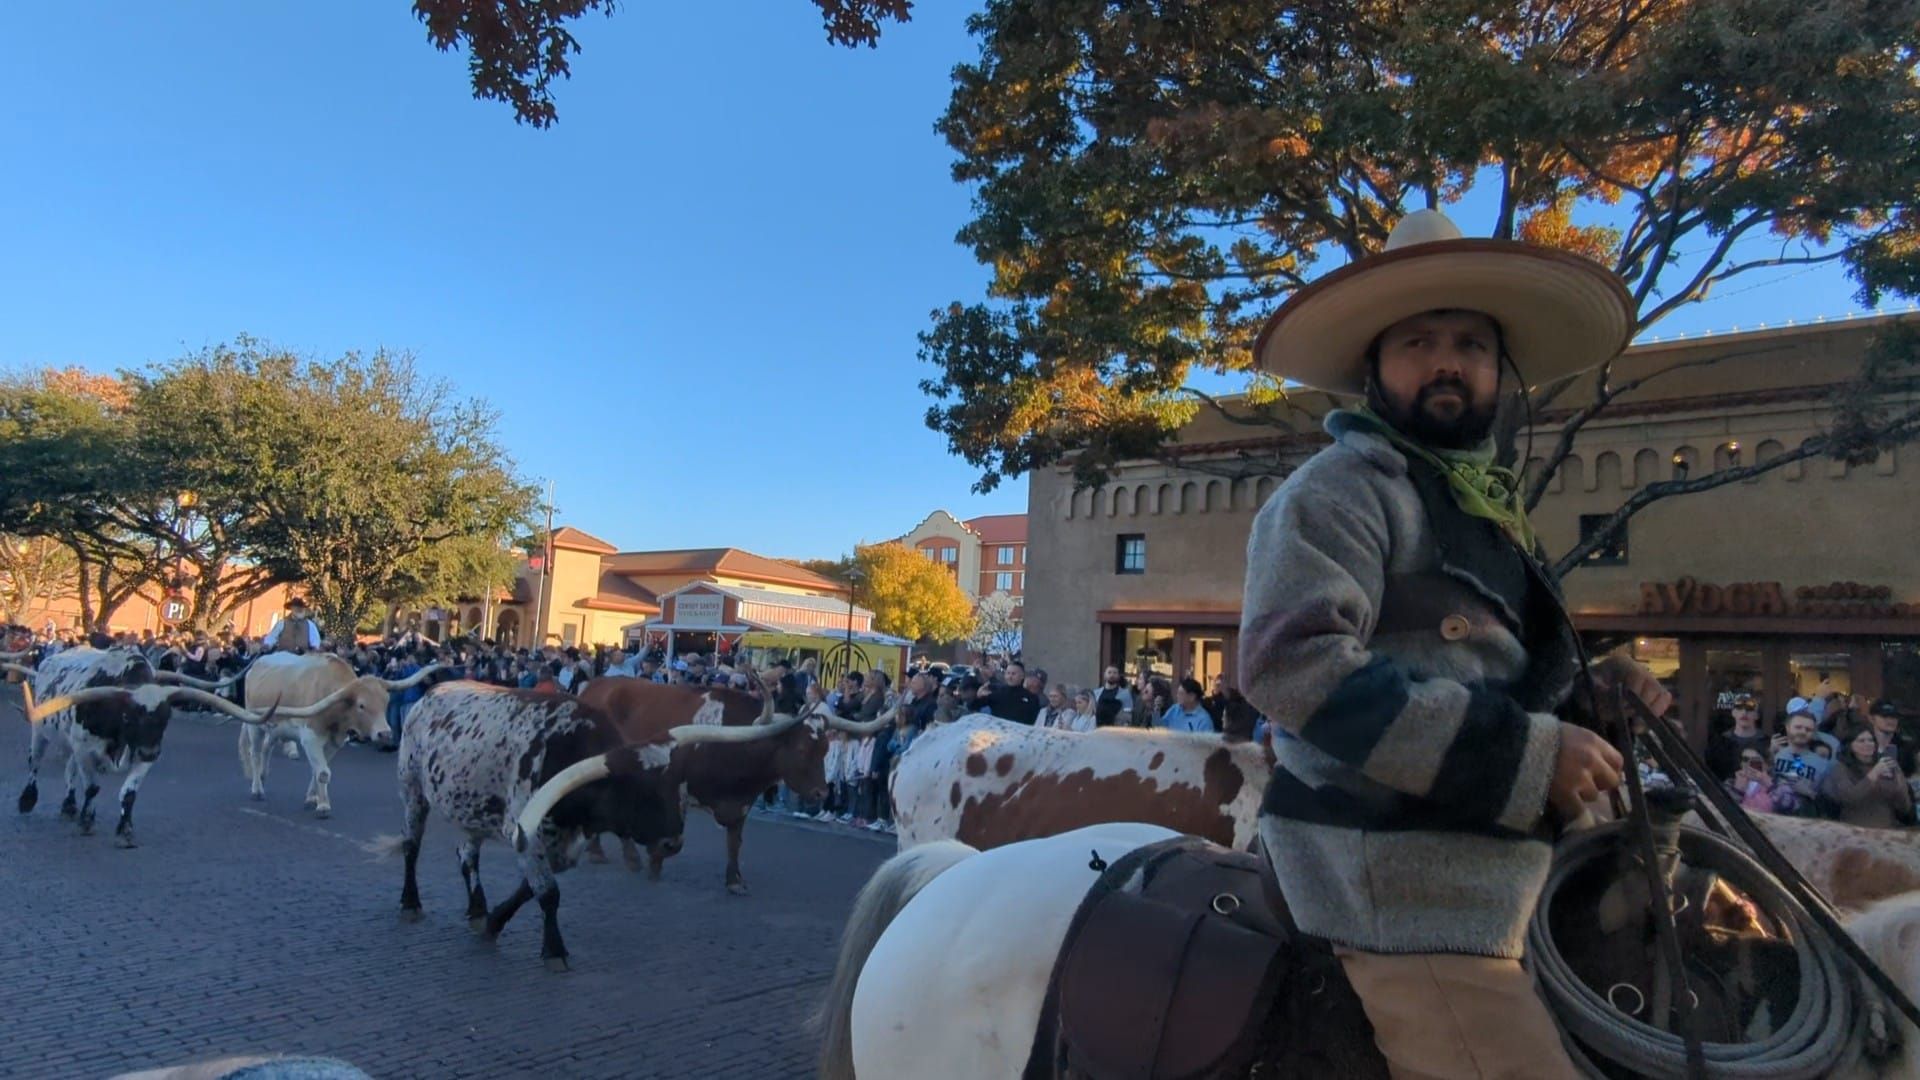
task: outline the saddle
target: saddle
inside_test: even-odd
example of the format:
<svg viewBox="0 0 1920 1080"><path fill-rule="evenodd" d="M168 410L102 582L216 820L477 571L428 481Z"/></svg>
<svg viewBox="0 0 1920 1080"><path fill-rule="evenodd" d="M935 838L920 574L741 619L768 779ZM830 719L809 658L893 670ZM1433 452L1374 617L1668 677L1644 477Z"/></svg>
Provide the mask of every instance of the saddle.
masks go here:
<svg viewBox="0 0 1920 1080"><path fill-rule="evenodd" d="M1137 849L1110 864L1091 854L1101 876L1076 912L1055 963L1024 1077L1028 1080L1057 1077L1097 1080L1196 1080L1248 1076L1331 1076L1367 1080L1389 1075L1360 1002L1327 942L1299 933L1264 858L1223 848L1192 837L1179 837Z"/></svg>

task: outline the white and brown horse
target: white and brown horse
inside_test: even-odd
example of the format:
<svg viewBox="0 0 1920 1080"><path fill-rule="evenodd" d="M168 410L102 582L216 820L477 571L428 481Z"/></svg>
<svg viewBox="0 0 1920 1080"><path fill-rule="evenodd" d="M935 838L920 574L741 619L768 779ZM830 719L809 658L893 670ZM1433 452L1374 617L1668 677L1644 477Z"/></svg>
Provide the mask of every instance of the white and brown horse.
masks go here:
<svg viewBox="0 0 1920 1080"><path fill-rule="evenodd" d="M1033 1045L1054 964L1076 911L1097 878L1089 852L1110 863L1141 847L1179 835L1158 825L1113 822L981 851L959 842L941 841L907 849L883 864L856 899L822 1013L822 1077L831 1080L931 1075L979 1078L1021 1077ZM1849 922L1849 930L1869 954L1910 996L1920 992L1920 892L1885 901ZM1920 1076L1920 1033L1906 1025L1899 1059L1870 1066L1862 1060L1837 1075L1851 1080Z"/></svg>

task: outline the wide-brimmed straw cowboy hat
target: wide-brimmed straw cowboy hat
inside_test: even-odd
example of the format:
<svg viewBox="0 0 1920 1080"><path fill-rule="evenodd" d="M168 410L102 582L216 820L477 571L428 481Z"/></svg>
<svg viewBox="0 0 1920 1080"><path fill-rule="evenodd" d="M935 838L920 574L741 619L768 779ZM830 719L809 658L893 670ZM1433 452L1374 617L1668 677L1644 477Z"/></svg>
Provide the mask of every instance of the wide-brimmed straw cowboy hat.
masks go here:
<svg viewBox="0 0 1920 1080"><path fill-rule="evenodd" d="M1527 384L1536 385L1592 368L1616 356L1629 342L1634 326L1634 303L1618 275L1576 254L1516 241L1464 237L1451 220L1435 209L1406 215L1393 229L1383 251L1356 261L1298 290L1271 316L1255 342L1256 364L1275 375L1330 393L1361 395L1368 377L1367 348L1379 334L1396 322L1427 311L1448 309L1484 312L1500 324L1506 349Z"/></svg>

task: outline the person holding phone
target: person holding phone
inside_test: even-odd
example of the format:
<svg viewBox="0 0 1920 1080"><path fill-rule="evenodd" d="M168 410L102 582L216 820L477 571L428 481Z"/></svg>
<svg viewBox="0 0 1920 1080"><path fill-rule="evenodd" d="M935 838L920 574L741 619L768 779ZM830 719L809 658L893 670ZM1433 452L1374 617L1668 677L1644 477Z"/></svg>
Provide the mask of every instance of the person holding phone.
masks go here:
<svg viewBox="0 0 1920 1080"><path fill-rule="evenodd" d="M1843 749L1822 783L1821 794L1838 806L1838 819L1844 823L1866 827L1890 828L1914 823L1913 798L1896 759L1897 752L1891 744L1882 748L1872 727L1861 726L1852 730L1843 740Z"/></svg>

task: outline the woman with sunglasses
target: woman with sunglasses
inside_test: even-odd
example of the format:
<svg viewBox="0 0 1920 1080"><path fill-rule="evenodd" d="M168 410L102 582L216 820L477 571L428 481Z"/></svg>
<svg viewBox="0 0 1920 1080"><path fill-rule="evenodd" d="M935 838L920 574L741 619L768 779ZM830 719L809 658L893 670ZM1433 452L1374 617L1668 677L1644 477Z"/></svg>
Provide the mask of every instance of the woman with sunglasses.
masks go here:
<svg viewBox="0 0 1920 1080"><path fill-rule="evenodd" d="M1763 756L1757 749L1743 750L1734 777L1725 782L1727 788L1747 810L1773 813L1792 813L1799 802L1790 786L1777 781Z"/></svg>

